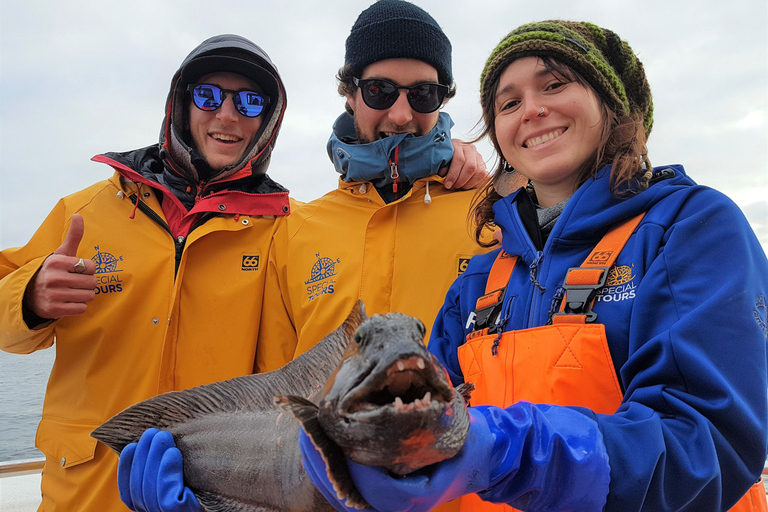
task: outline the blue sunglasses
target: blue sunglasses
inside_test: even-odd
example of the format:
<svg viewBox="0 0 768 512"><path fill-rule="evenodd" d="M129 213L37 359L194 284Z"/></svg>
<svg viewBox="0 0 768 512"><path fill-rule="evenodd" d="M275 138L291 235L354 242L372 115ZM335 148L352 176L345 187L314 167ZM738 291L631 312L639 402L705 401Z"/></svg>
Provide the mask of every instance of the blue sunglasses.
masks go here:
<svg viewBox="0 0 768 512"><path fill-rule="evenodd" d="M188 86L187 91L191 93L193 102L198 109L205 111L214 111L219 109L229 94L233 94L233 102L238 112L245 117L253 118L259 116L269 103L269 97L257 92L248 90L227 90L211 84L197 84Z"/></svg>

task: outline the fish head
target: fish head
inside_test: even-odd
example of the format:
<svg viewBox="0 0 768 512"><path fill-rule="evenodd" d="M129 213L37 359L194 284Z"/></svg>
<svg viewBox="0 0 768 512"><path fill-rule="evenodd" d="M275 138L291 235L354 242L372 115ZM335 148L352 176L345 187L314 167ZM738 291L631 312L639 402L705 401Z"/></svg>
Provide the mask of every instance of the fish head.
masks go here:
<svg viewBox="0 0 768 512"><path fill-rule="evenodd" d="M383 466L399 475L451 457L459 451L466 437L469 426L469 416L462 395L453 388L446 370L424 345L425 326L417 319L398 312L371 316L358 327L339 366L326 383L323 396L318 405L318 422L326 434L351 459L361 464Z"/></svg>

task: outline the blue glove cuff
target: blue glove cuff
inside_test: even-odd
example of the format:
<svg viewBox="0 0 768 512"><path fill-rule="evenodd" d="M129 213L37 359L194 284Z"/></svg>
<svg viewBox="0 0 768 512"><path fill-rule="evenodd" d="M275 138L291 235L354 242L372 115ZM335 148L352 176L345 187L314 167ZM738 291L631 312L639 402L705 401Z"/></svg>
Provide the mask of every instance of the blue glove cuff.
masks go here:
<svg viewBox="0 0 768 512"><path fill-rule="evenodd" d="M160 431L153 428L144 432L138 443L130 443L122 451L118 465L118 487L121 499L129 509L139 512L199 512L201 508L199 502L190 489L184 486L182 457L180 452L175 446L172 435L166 431Z"/></svg>

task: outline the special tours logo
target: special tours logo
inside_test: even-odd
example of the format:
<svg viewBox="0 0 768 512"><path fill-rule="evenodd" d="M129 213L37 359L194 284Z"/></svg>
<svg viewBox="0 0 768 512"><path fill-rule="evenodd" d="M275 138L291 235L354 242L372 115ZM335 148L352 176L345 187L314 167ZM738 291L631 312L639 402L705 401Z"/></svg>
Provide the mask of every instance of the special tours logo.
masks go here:
<svg viewBox="0 0 768 512"><path fill-rule="evenodd" d="M96 253L91 259L96 265L95 275L97 279L97 286L94 290L96 295L112 293L118 293L123 291L123 283L120 274L123 270L119 268L119 263L123 261L123 256L117 257L110 253L100 250L100 246L94 246Z"/></svg>
<svg viewBox="0 0 768 512"><path fill-rule="evenodd" d="M596 298L597 302L614 302L634 299L637 285L632 282L636 276L632 274L633 265L631 266L614 266L610 268L606 281L606 285L597 291Z"/></svg>
<svg viewBox="0 0 768 512"><path fill-rule="evenodd" d="M339 257L335 261L327 257L321 257L319 253L316 253L317 260L312 267L310 271L310 277L305 283L309 302L324 294L334 294L336 281L333 277L337 274L336 266L341 263Z"/></svg>

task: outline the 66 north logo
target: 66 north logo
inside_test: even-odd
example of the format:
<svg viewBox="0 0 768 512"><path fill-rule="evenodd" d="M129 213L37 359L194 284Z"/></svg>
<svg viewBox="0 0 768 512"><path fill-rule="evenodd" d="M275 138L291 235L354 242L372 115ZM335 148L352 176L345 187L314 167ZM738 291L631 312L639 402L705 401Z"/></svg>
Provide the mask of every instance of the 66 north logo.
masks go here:
<svg viewBox="0 0 768 512"><path fill-rule="evenodd" d="M260 260L260 255L243 255L241 263L241 271L255 271L259 270Z"/></svg>

